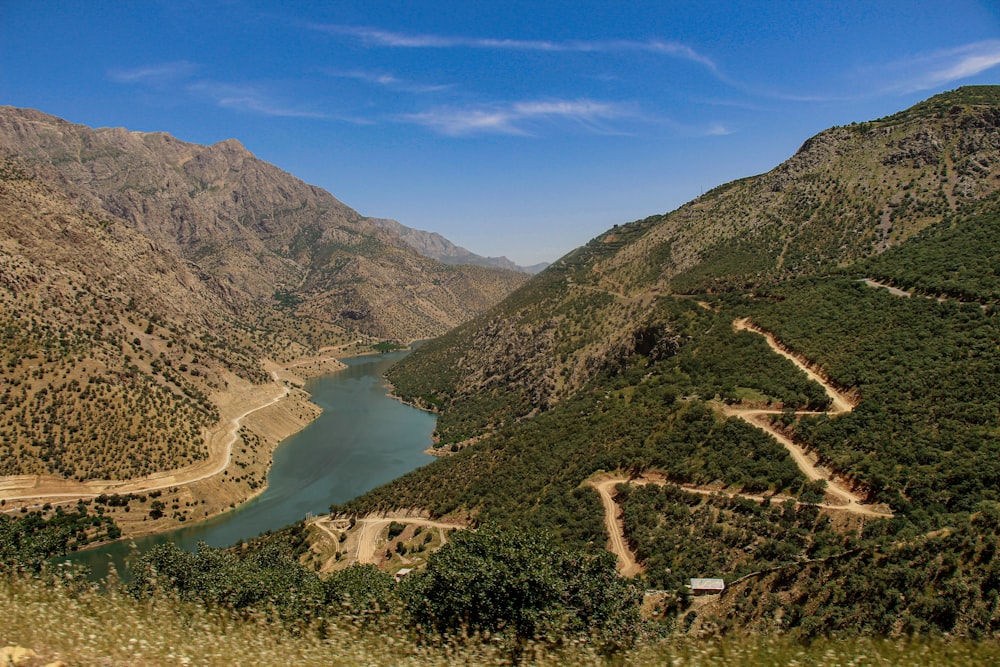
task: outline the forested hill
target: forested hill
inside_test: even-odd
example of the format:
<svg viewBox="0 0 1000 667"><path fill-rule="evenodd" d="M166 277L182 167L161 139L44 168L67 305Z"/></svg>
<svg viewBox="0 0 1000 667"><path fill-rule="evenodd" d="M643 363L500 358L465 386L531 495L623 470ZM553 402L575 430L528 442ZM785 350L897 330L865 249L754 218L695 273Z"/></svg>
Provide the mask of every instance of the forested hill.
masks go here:
<svg viewBox="0 0 1000 667"><path fill-rule="evenodd" d="M944 93L888 118L833 128L807 140L794 156L768 173L723 185L671 213L615 227L557 262L495 308L420 349L389 373L399 395L438 409L440 446L455 453L336 510L350 512L403 507L546 528L567 544L600 548L608 540L599 494L586 482L599 472L627 477L657 475L666 485L617 490L626 537L650 586L680 590L687 577L720 576L729 579L764 570L782 573L771 599L749 579L748 603L715 610L718 623L742 622L806 632L937 630L996 633L997 582L975 591L985 552L957 536L978 533L994 545L1000 472L1000 310L997 306L1000 238L1000 87L985 86ZM778 413L763 417L812 456L829 482L893 513L894 519L866 518L823 506L837 503L820 482L810 482L779 442L735 414L753 407ZM820 372L856 402L851 411L831 417L823 389L770 349L762 335L733 327L745 318ZM805 562L832 582L871 574L866 568L893 563L878 596L861 598L851 611L835 590L806 582ZM799 499L781 509L750 503L739 496L762 492ZM730 500L688 493L671 483L725 491ZM938 547L953 555L944 571L933 563ZM923 538L935 530L956 531L951 542ZM905 571L922 587L922 595L909 595ZM822 625L803 626L811 612L825 619ZM955 596L940 609L933 603L948 590ZM819 608L805 610L807 584Z"/></svg>
<svg viewBox="0 0 1000 667"><path fill-rule="evenodd" d="M630 355L658 341L661 348L676 336L677 322L664 322L656 313L666 295L747 291L799 277L828 274L905 244L932 226L967 220L1000 188L1000 87L973 87L942 94L889 118L830 129L806 141L792 158L765 174L720 186L671 213L617 226L571 253L489 313L435 341L410 358L392 375L401 394L445 408L439 431L445 443L476 435L481 427L542 409L581 388L614 358ZM970 257L960 276L966 284L996 272L987 236L953 251Z"/></svg>

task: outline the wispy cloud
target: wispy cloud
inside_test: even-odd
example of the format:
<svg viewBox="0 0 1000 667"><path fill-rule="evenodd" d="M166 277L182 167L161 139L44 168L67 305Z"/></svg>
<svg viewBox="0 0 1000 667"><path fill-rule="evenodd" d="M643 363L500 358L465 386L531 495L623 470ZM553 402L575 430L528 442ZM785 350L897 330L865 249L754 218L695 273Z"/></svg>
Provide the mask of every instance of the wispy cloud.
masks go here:
<svg viewBox="0 0 1000 667"><path fill-rule="evenodd" d="M201 80L187 86L187 90L200 97L208 99L221 107L241 112L253 113L267 116L301 118L326 118L325 114L317 112L292 108L274 100L268 92L257 86L251 85L241 85L218 82L207 80Z"/></svg>
<svg viewBox="0 0 1000 667"><path fill-rule="evenodd" d="M1000 65L1000 40L989 40L968 44L948 50L943 50L892 63L886 68L898 77L897 82L889 87L893 90L901 92L915 92L953 83L989 70Z"/></svg>
<svg viewBox="0 0 1000 667"><path fill-rule="evenodd" d="M200 67L196 64L184 61L149 65L126 69L114 69L107 72L109 80L122 84L146 87L161 93L188 96L209 101L218 106L236 111L278 117L309 118L328 118L326 114L309 110L300 109L282 102L262 84L234 84L197 77Z"/></svg>
<svg viewBox="0 0 1000 667"><path fill-rule="evenodd" d="M113 69L108 72L108 77L114 82L127 84L159 84L188 78L198 71L198 65L185 61L172 62L154 65L150 65L127 69Z"/></svg>
<svg viewBox="0 0 1000 667"><path fill-rule="evenodd" d="M561 41L539 40L525 40L399 33L368 27L344 25L313 25L314 29L333 34L347 35L374 46L398 48L432 48L437 49L458 48L521 51L562 52L611 52L634 51L663 54L688 60L701 64L714 72L718 71L714 62L686 45L677 42L657 39L645 40L601 40L591 41L581 40Z"/></svg>
<svg viewBox="0 0 1000 667"><path fill-rule="evenodd" d="M536 122L568 122L589 132L609 134L618 132L608 125L608 121L638 116L629 106L619 104L580 99L576 100L552 100L526 101L470 108L442 108L398 117L400 121L421 125L447 136L467 136L481 134L498 134L532 136Z"/></svg>
<svg viewBox="0 0 1000 667"><path fill-rule="evenodd" d="M322 71L328 76L336 78L355 80L393 90L420 94L436 92L447 90L454 87L450 84L420 84L403 80L392 74L381 72L371 72L363 70L340 71L327 69Z"/></svg>
<svg viewBox="0 0 1000 667"><path fill-rule="evenodd" d="M736 88L757 98L803 103L836 103L851 102L883 96L914 93L958 83L963 79L980 74L1000 65L1000 40L986 40L953 48L918 54L902 59L858 68L842 72L838 82L827 82L828 90L814 93L802 92L789 93L768 87L738 84L730 82Z"/></svg>
<svg viewBox="0 0 1000 667"><path fill-rule="evenodd" d="M712 123L703 133L708 136L727 136L734 133L732 129L721 123Z"/></svg>

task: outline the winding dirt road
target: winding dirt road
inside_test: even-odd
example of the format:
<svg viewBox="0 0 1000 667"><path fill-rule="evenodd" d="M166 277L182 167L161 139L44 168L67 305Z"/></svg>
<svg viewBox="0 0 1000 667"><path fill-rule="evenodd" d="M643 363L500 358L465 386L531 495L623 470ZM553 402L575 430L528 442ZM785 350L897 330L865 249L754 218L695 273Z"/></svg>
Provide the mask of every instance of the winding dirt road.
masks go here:
<svg viewBox="0 0 1000 667"><path fill-rule="evenodd" d="M440 522L418 517L365 517L356 522L361 525L356 555L356 562L361 564L376 563L375 553L379 546L378 539L383 529L392 522L411 524L441 529L442 545L447 541L445 530L465 527L460 525Z"/></svg>
<svg viewBox="0 0 1000 667"><path fill-rule="evenodd" d="M751 425L768 433L786 448L803 474L812 481L821 480L826 481L826 492L842 504L822 503L816 506L827 510L847 512L870 517L887 518L894 515L888 509L865 504L862 497L837 480L831 473L820 468L802 447L770 425L768 415L783 414L784 411L726 406L723 414L740 418ZM604 523L609 536L608 549L617 556L619 574L630 578L643 571L641 564L637 563L624 536L624 527L619 508L614 496L615 487L620 483L674 485L688 492L706 495L722 494L762 502L766 497L762 495L738 493L676 484L655 475L632 478L605 474L591 479L586 483L598 490L604 510ZM764 336L772 350L790 360L810 378L822 386L831 399L831 409L823 413L798 410L797 415L820 414L837 415L852 411L857 403L853 398L832 386L827 378L803 360L783 347L772 334L761 329L745 318L733 322L735 330L746 330ZM768 496L773 502L782 502L791 499L783 496Z"/></svg>
<svg viewBox="0 0 1000 667"><path fill-rule="evenodd" d="M821 469L803 448L773 427L768 419L767 415L782 414L781 410L747 409L728 406L723 410L727 416L735 416L770 435L786 448L801 471L810 481L825 480L827 492L845 502L845 510L859 514L876 517L891 517L892 513L886 509L874 507L864 503L864 498L843 484L828 471ZM772 350L791 361L811 379L820 384L831 399L831 408L825 414L832 416L852 411L857 403L854 399L831 385L828 379L799 357L785 349L770 332L764 331L745 318L733 322L734 329L751 331L763 336ZM795 415L823 414L811 411L796 411Z"/></svg>
<svg viewBox="0 0 1000 667"><path fill-rule="evenodd" d="M191 484L220 474L230 465L233 446L239 439L239 431L244 421L249 415L273 405L288 396L290 389L284 383L280 382L276 373L271 371L274 383L266 387L256 388L255 394L260 400L212 428L206 435L205 439L209 454L206 459L183 468L160 472L138 479L125 481L107 480L95 480L84 482L56 479L49 480L35 475L8 477L0 481L0 497L7 501L32 500L39 504L89 498L108 493L143 493ZM265 396L272 388L278 391L272 397ZM7 512L17 511L17 508L9 508Z"/></svg>

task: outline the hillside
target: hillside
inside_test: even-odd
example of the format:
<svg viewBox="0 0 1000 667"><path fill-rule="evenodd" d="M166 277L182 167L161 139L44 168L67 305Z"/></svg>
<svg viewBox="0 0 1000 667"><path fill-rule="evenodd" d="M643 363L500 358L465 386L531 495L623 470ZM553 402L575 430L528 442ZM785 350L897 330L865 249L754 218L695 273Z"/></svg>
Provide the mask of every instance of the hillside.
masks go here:
<svg viewBox="0 0 1000 667"><path fill-rule="evenodd" d="M222 454L210 449L208 437L257 399L263 404L286 387L276 381L277 365L335 348L354 354L383 339L409 340L438 334L494 303L525 278L519 273L472 267L449 267L414 253L395 233L382 230L329 195L259 160L233 140L208 147L184 143L164 134L142 134L119 129L92 130L35 111L0 108L0 364L0 476L41 475L48 482L139 479L176 468L196 469ZM270 453L262 444L227 482L236 492L205 488L188 501L200 505L211 495L213 512L259 489ZM272 446L280 436L301 427L313 410L295 393L277 429L243 438ZM4 489L16 496L26 494L32 478L6 478ZM74 485L61 490L93 497L101 491Z"/></svg>
<svg viewBox="0 0 1000 667"><path fill-rule="evenodd" d="M977 87L948 92L888 118L828 130L806 141L794 156L768 173L720 186L674 212L615 227L557 262L494 308L421 348L389 373L398 395L440 410L438 433L446 457L334 511L351 513L402 507L425 507L433 513L545 528L569 546L604 545L609 539L599 494L587 482L599 475L661 480L662 489L618 487L613 496L623 534L649 586L680 592L689 577L723 577L727 580L778 570L785 595L767 598L771 579L751 577L741 590L755 603L744 605L728 594L702 627L732 627L746 621L805 635L828 632L958 632L996 636L997 588L992 584L965 602L948 592L975 586L985 552L958 539L942 546L948 576L936 572L933 540L920 538L941 529L967 534L970 516L993 517L998 497L1000 337L996 292L1000 223L1000 87ZM878 577L871 568L890 561L912 572L927 596L909 596L903 579L879 581L892 606L861 596L850 610L831 587L804 614L788 605L805 603L807 563L831 577ZM831 416L823 389L797 368L806 365L851 400L851 409ZM972 520L983 541L996 541L994 520ZM867 517L843 504L848 493L874 511ZM838 616L840 622L807 623L809 614ZM796 361L776 355L761 332ZM935 596L956 600L939 608L927 602ZM803 451L810 467L790 456ZM756 422L738 416L756 410ZM734 326L749 320L755 331Z"/></svg>
<svg viewBox="0 0 1000 667"><path fill-rule="evenodd" d="M311 186L250 154L239 142L230 139L211 146L189 144L162 133L138 133L119 128L94 130L34 111L6 107L0 110L0 156L34 177L64 193L84 209L119 219L157 246L194 265L207 278L203 282L235 315L265 318L277 305L291 307L291 315L316 321L319 325L386 338L415 339L439 334L500 299L524 278L515 273L448 267L417 254L395 233L381 228L318 188Z"/></svg>
<svg viewBox="0 0 1000 667"><path fill-rule="evenodd" d="M801 276L828 272L900 245L930 225L977 204L1000 187L1000 140L998 111L988 92L963 89L887 119L828 130L805 142L797 154L768 173L718 187L672 213L618 226L558 261L550 270L475 324L470 324L406 362L470 370L431 386L400 390L427 399L433 393L476 400L485 382L511 389L529 404L541 407L584 385L609 355L628 352L656 309L650 307L659 295L740 290ZM472 433L451 432L447 414L440 425L444 441L466 438ZM495 415L478 411L477 426L494 422ZM450 359L437 364L434 349ZM465 347L449 345L454 340L467 340Z"/></svg>

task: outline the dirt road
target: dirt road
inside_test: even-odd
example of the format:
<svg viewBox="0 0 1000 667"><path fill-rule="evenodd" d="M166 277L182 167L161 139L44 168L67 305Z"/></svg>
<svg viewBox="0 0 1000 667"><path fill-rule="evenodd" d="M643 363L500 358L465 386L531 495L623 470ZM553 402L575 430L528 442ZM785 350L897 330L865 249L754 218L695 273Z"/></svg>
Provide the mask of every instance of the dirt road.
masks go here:
<svg viewBox="0 0 1000 667"><path fill-rule="evenodd" d="M0 480L0 497L8 501L32 500L39 504L70 499L92 498L102 494L115 493L119 494L142 493L190 484L221 474L230 464L233 446L239 439L239 431L245 419L250 415L274 404L288 396L290 389L272 372L273 384L252 388L252 396L242 396L219 402L223 420L206 433L205 440L209 453L206 459L186 467L157 473L138 479L125 481L97 480L82 482L32 475L9 477ZM226 412L237 412L230 417L225 419ZM16 511L12 508L5 511Z"/></svg>
<svg viewBox="0 0 1000 667"><path fill-rule="evenodd" d="M813 459L803 448L773 427L766 416L783 413L779 410L746 409L728 405L724 410L725 414L738 417L755 427L764 431L770 435L786 448L801 471L810 480L825 480L827 492L845 502L845 510L872 517L892 517L892 512L886 509L874 507L863 503L863 497L855 493L836 478L829 472L818 467ZM747 319L733 321L733 326L738 330L747 330L764 336L772 350L790 360L810 378L822 386L831 399L831 408L825 414L832 416L852 411L856 403L853 398L833 387L828 379L802 359L784 348L771 333L765 331L754 325ZM811 411L797 411L796 415L821 414Z"/></svg>
<svg viewBox="0 0 1000 667"><path fill-rule="evenodd" d="M818 383L830 397L832 401L831 409L827 413L832 415L852 411L856 404L855 400L832 386L827 378L819 371L811 367L805 360L784 348L776 339L774 335L756 326L747 318L734 320L733 326L737 331L744 330L750 331L763 336L772 350L778 354L790 360L812 380Z"/></svg>
<svg viewBox="0 0 1000 667"><path fill-rule="evenodd" d="M896 296L907 298L912 297L912 293L896 288L884 283L871 279L865 279L861 280L869 287L885 289L890 293Z"/></svg>
<svg viewBox="0 0 1000 667"><path fill-rule="evenodd" d="M825 480L828 494L839 500L842 504L822 503L817 506L827 510L848 512L866 516L884 518L894 516L888 509L863 503L863 498L835 479L831 473L819 467L804 449L771 425L767 417L784 411L726 406L723 414L737 417L769 434L786 448L801 471L810 480ZM642 571L642 566L637 562L624 537L624 528L619 508L614 499L614 489L620 483L668 485L673 484L664 478L653 475L634 478L603 475L586 482L599 492L604 510L604 523L609 536L609 549L618 557L618 571L622 576L631 577ZM813 380L822 386L831 399L831 409L825 413L802 411L795 414L827 414L832 416L852 411L856 404L853 398L833 387L825 376L796 355L784 348L772 334L757 327L746 318L733 322L734 329L751 331L765 337L772 350L790 360ZM678 485L687 492L709 495L720 493L735 497L741 497L761 502L765 496ZM770 500L781 503L791 498L771 495Z"/></svg>
<svg viewBox="0 0 1000 667"><path fill-rule="evenodd" d="M609 477L611 478L595 479L587 482L599 492L604 510L604 523L609 536L609 543L608 548L618 558L617 569L620 575L626 577L632 577L642 572L643 568L636 562L634 555L628 547L624 537L624 527L617 504L612 494L616 486L629 480L623 477Z"/></svg>
<svg viewBox="0 0 1000 667"><path fill-rule="evenodd" d="M361 564L376 563L375 553L379 546L379 537L383 529L393 522L417 525L442 529L442 546L446 540L445 530L465 527L460 525L435 521L420 517L365 517L356 522L361 525L356 556L356 562Z"/></svg>

